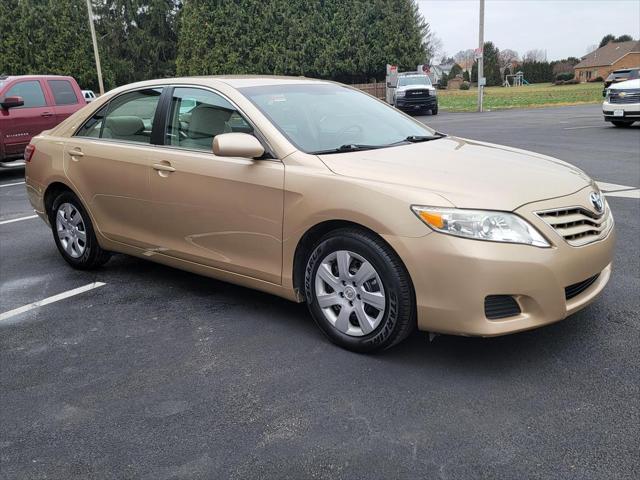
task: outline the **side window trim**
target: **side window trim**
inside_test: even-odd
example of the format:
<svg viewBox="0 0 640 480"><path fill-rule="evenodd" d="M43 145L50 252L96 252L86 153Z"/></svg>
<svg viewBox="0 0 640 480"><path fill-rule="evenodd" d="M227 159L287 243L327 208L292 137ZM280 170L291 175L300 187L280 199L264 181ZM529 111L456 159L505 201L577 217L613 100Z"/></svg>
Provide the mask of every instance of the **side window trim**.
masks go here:
<svg viewBox="0 0 640 480"><path fill-rule="evenodd" d="M162 104L163 100L161 97L159 108L162 106L166 110L160 120L162 124L162 129L160 130L158 146L166 148L177 149L187 151L191 151L213 155L213 153L202 150L187 148L173 145L166 143L166 139L164 133L168 124L171 111L171 105L173 93L176 88L191 88L198 89L210 92L219 96L231 104L234 108L252 128L255 136L262 144L265 149L265 159L278 159L266 138L246 113L234 102L227 96L223 93L212 87L202 85L186 84L174 84L169 86L163 91L163 95L167 92L167 96Z"/></svg>
<svg viewBox="0 0 640 480"><path fill-rule="evenodd" d="M157 146L164 146L165 144L164 133L168 124L168 116L170 115L172 98L175 87L174 85L168 85L163 88L160 100L153 119L151 138L151 144Z"/></svg>

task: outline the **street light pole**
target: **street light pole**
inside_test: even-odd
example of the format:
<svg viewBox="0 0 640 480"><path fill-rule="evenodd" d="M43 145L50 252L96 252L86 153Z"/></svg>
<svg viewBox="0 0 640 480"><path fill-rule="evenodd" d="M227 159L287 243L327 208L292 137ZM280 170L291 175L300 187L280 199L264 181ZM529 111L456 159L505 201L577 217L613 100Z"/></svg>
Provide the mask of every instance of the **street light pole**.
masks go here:
<svg viewBox="0 0 640 480"><path fill-rule="evenodd" d="M478 112L483 112L483 91L484 85L482 85L482 80L484 76L483 67L483 53L484 43L484 12L485 0L480 0L479 28L479 47L478 70L478 76L477 80L478 84Z"/></svg>
<svg viewBox="0 0 640 480"><path fill-rule="evenodd" d="M99 86L100 95L104 95L104 88L101 69L98 47L95 29L92 9L91 0L86 0L87 5L89 22L93 45L96 66Z"/></svg>

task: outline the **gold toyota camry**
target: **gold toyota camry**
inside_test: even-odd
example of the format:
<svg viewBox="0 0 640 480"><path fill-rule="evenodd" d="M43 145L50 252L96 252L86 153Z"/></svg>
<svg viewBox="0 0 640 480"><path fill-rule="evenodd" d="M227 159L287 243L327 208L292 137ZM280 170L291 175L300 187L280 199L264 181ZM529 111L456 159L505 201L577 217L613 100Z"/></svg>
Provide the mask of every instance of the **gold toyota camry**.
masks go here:
<svg viewBox="0 0 640 480"><path fill-rule="evenodd" d="M106 94L50 130L34 138L25 153L27 190L34 209L52 229L54 240L63 258L74 268L87 269L103 266L112 252L125 253L308 304L313 319L330 340L346 348L362 352L388 348L403 340L414 328L435 333L492 336L527 330L561 320L592 302L610 280L615 224L604 196L584 172L560 160L522 150L449 136L434 130L365 93L337 83L302 78L242 76L163 79L124 86Z"/></svg>

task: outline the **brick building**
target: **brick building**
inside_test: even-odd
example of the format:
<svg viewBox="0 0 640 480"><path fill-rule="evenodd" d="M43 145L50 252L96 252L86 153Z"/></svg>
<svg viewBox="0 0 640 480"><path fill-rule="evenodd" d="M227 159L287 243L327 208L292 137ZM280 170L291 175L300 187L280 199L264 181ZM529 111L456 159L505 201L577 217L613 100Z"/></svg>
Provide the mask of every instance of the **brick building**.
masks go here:
<svg viewBox="0 0 640 480"><path fill-rule="evenodd" d="M640 41L630 41L617 43L611 42L581 58L581 62L574 66L575 78L581 82L585 82L600 77L604 80L614 70L629 68L636 68L640 67Z"/></svg>

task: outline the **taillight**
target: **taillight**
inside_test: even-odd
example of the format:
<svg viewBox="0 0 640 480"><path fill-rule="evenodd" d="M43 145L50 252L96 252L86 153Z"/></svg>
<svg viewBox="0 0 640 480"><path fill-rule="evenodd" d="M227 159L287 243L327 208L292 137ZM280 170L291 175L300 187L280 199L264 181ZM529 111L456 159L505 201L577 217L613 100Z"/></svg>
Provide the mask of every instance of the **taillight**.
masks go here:
<svg viewBox="0 0 640 480"><path fill-rule="evenodd" d="M25 162L30 162L32 157L35 152L35 146L31 144L28 144L26 148L25 147L24 158Z"/></svg>

